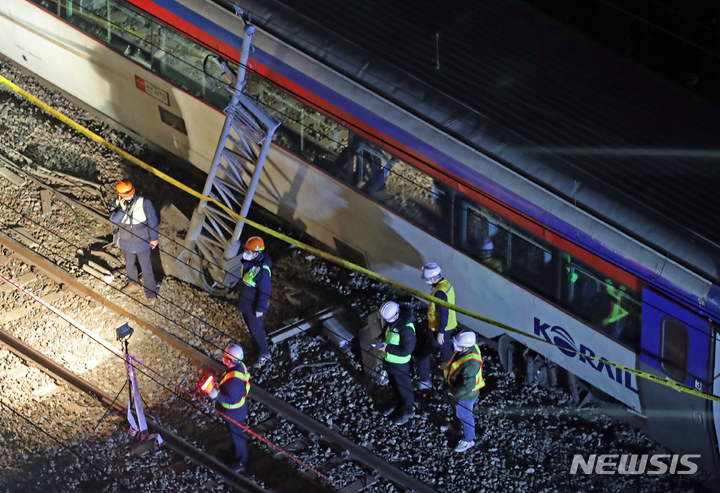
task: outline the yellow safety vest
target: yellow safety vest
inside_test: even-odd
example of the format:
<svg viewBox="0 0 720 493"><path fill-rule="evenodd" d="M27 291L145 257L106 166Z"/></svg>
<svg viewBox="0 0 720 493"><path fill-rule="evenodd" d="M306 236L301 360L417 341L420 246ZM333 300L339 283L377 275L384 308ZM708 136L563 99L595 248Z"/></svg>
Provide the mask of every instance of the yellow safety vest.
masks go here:
<svg viewBox="0 0 720 493"><path fill-rule="evenodd" d="M124 224L130 224L134 225L143 223L147 221L147 217L144 208L144 197L139 197L133 205L130 211L127 212L121 223Z"/></svg>
<svg viewBox="0 0 720 493"><path fill-rule="evenodd" d="M443 364L443 370L446 381L449 383L452 376L456 370L466 362L470 360L476 360L480 362L480 367L476 377L476 383L472 391L476 391L484 387L485 383L482 374L482 356L478 345L474 345L474 352L467 353L455 361L455 357L459 354L456 352L453 356L449 363L450 364Z"/></svg>
<svg viewBox="0 0 720 493"><path fill-rule="evenodd" d="M454 289L450 282L443 278L435 287L431 294L433 297L439 290L447 295L447 301L452 304L455 304L455 298ZM430 330L435 331L439 330L440 318L440 307L436 307L435 303L430 302L428 309L428 326ZM448 320L446 329L447 331L455 329L457 326L456 311L448 309Z"/></svg>
<svg viewBox="0 0 720 493"><path fill-rule="evenodd" d="M385 342L387 345L398 346L400 343L400 335L397 327L388 327L385 334ZM386 352L385 359L388 363L401 364L407 363L411 360L411 355L409 354L406 356L400 356L392 354ZM413 322L406 325L411 327L415 334L415 328Z"/></svg>
<svg viewBox="0 0 720 493"><path fill-rule="evenodd" d="M243 276L243 282L247 285L251 287L255 287L256 285L255 278L260 271L260 266L254 266L247 272ZM271 269L266 265L262 265L262 268L267 270L269 275L271 276Z"/></svg>
<svg viewBox="0 0 720 493"><path fill-rule="evenodd" d="M246 398L250 389L250 384L249 382L250 376L245 365L241 362L243 370L242 372L237 370L231 371L226 372L222 378L219 385L221 387L224 383L232 378L237 378L245 382L245 393L238 403L232 404L220 403L223 408L230 409L234 409L241 408L245 403Z"/></svg>

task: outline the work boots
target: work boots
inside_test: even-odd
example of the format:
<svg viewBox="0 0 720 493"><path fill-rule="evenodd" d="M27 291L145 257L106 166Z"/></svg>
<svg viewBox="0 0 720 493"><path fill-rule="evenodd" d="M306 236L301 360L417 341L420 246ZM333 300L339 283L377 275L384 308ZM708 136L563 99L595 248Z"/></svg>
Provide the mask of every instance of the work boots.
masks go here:
<svg viewBox="0 0 720 493"><path fill-rule="evenodd" d="M133 282L128 282L125 287L122 288L121 291L124 294L130 295L137 292L141 290L142 288L140 285Z"/></svg>

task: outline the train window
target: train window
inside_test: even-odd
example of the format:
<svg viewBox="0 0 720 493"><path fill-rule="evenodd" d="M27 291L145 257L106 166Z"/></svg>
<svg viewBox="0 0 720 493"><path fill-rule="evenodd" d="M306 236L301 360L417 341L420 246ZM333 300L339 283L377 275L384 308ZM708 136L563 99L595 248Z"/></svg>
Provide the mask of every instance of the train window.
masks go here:
<svg viewBox="0 0 720 493"><path fill-rule="evenodd" d="M460 213L460 226L459 243L461 248L490 268L502 273L526 287L550 300L557 300L557 249L543 240L511 224L493 211L469 199L461 200Z"/></svg>
<svg viewBox="0 0 720 493"><path fill-rule="evenodd" d="M218 109L222 109L228 104L230 97L229 92L217 89L221 82L213 84L203 70L206 57L212 55L210 51L148 15L124 0L32 0L52 13L59 16L83 32L101 42L111 49L121 54Z"/></svg>
<svg viewBox="0 0 720 493"><path fill-rule="evenodd" d="M639 346L642 307L638 293L568 254L564 254L560 267L562 284L560 304L573 313L610 337L635 349Z"/></svg>
<svg viewBox="0 0 720 493"><path fill-rule="evenodd" d="M677 381L684 382L686 378L689 353L689 336L687 328L680 322L669 317L663 317L661 321L661 368L666 374Z"/></svg>
<svg viewBox="0 0 720 493"><path fill-rule="evenodd" d="M463 250L486 265L552 301L557 301L568 310L617 340L634 347L639 343L641 305L637 294L597 271L565 254L561 258L556 248L470 199L460 200L460 225L454 226L454 192L450 187L385 149L356 133L248 69L246 92L260 107L278 117L283 122L276 132L276 143L386 206L402 217L450 244L458 243ZM173 84L218 109L225 109L230 99L230 93L222 87L231 83L219 69L221 61L217 55L124 0L31 0L51 13L64 19L82 31ZM183 121L168 111L163 120L183 132ZM452 232L459 232L459 243L453 240Z"/></svg>
<svg viewBox="0 0 720 493"><path fill-rule="evenodd" d="M508 231L502 219L490 211L483 208L469 199L461 200L460 207L461 211L460 222L459 243L462 249L485 265L499 272L503 272L508 267Z"/></svg>
<svg viewBox="0 0 720 493"><path fill-rule="evenodd" d="M518 228L512 230L509 239L509 265L506 273L513 279L550 300L556 301L557 289L557 269L555 260L557 256L557 249L539 238L524 232Z"/></svg>

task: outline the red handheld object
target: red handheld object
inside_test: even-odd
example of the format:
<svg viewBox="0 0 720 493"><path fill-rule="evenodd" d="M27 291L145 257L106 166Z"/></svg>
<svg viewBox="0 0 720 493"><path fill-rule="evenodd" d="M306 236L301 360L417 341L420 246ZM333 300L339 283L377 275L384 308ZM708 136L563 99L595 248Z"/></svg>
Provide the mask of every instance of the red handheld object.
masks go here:
<svg viewBox="0 0 720 493"><path fill-rule="evenodd" d="M201 386L201 390L206 393L210 392L214 386L214 378L211 374Z"/></svg>

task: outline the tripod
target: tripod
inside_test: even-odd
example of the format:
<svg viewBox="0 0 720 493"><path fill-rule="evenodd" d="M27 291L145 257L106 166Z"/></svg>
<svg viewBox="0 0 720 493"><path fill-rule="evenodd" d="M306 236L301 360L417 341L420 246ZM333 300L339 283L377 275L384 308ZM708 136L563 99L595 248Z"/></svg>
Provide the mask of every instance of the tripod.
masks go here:
<svg viewBox="0 0 720 493"><path fill-rule="evenodd" d="M130 410L133 402L133 395L132 391L133 387L132 372L132 365L130 364L129 345L129 336L121 340L122 341L125 360L124 358L126 369L126 378L121 388L111 403L110 407L98 421L94 429L95 430L107 417L117 412L113 410L115 404L127 385L128 399L128 406ZM145 441L148 437L148 431L146 429L140 431L140 435L141 441ZM131 413L128 409L128 418L130 421ZM131 425L135 424L131 420Z"/></svg>

